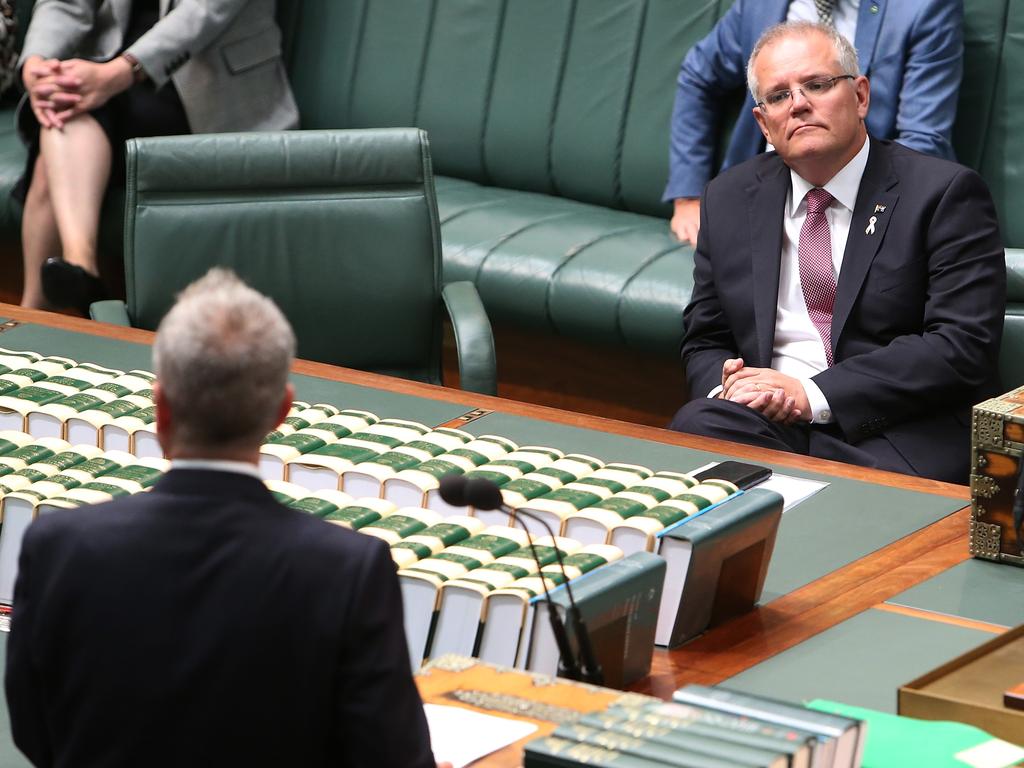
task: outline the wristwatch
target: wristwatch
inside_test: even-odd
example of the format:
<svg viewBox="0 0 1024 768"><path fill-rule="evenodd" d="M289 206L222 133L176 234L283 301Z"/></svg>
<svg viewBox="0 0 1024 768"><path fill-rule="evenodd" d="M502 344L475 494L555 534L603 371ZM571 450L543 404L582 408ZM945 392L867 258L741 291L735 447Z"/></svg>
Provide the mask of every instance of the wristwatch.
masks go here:
<svg viewBox="0 0 1024 768"><path fill-rule="evenodd" d="M121 57L125 59L130 64L134 83L139 83L146 79L146 73L138 59L132 54L126 52L121 54Z"/></svg>

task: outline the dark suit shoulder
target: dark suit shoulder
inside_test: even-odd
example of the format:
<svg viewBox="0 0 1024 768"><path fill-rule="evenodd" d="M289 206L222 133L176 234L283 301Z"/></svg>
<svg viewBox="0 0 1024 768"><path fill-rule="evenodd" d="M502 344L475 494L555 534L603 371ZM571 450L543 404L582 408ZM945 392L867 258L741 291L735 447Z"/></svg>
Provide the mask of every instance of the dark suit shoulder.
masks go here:
<svg viewBox="0 0 1024 768"><path fill-rule="evenodd" d="M974 178L984 184L983 180L977 172L966 166L954 161L919 152L894 141L872 139L872 149L885 153L892 166L893 171L902 184L916 180L931 180L935 182L947 182L961 175Z"/></svg>
<svg viewBox="0 0 1024 768"><path fill-rule="evenodd" d="M724 170L708 183L706 197L725 195L727 196L739 193L756 182L766 180L788 171L787 167L775 151L761 153L750 159Z"/></svg>

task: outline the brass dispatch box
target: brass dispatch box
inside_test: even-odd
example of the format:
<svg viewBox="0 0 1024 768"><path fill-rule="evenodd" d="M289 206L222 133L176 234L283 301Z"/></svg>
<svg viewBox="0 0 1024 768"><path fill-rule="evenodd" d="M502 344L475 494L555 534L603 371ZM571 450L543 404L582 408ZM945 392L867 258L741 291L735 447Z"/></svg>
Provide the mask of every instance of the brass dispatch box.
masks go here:
<svg viewBox="0 0 1024 768"><path fill-rule="evenodd" d="M1020 480L1021 458L1024 453L1024 386L974 406L972 421L972 468L970 481L972 508L969 536L969 550L974 557L1024 566L1024 530L1020 510L1015 521L1013 508Z"/></svg>
<svg viewBox="0 0 1024 768"><path fill-rule="evenodd" d="M905 716L930 720L952 720L976 726L994 736L1024 747L1024 712L1006 707L1003 702L1003 691L1024 679L1024 626L1018 626L899 688L898 693L898 714Z"/></svg>

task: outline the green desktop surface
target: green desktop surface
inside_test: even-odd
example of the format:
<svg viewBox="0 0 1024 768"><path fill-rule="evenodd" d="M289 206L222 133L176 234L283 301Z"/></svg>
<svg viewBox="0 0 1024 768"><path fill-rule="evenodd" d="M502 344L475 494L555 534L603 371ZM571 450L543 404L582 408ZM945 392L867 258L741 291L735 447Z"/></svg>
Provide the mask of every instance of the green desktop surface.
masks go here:
<svg viewBox="0 0 1024 768"><path fill-rule="evenodd" d="M721 683L724 687L799 703L821 698L890 713L896 712L898 688L955 657L991 639L992 635L987 632L874 609L869 609Z"/></svg>
<svg viewBox="0 0 1024 768"><path fill-rule="evenodd" d="M1024 568L971 558L889 599L887 603L925 610L1010 627L1024 624Z"/></svg>

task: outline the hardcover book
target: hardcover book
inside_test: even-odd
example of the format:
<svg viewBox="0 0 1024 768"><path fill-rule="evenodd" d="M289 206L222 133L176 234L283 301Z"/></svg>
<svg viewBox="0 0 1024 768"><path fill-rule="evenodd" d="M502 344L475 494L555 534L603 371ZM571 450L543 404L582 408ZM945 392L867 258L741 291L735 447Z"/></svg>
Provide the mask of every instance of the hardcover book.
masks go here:
<svg viewBox="0 0 1024 768"><path fill-rule="evenodd" d="M397 474L384 480L382 496L399 505L420 506L441 511L443 503L438 494L440 479L449 474L462 474L509 454L518 447L514 442L495 435L484 435L450 451L410 468L400 470Z"/></svg>
<svg viewBox="0 0 1024 768"><path fill-rule="evenodd" d="M472 440L472 436L464 431L450 428L438 428L419 438L342 471L341 484L347 491L356 496L366 497L383 495L383 482L396 476L400 471L416 467L426 461L444 454L468 443Z"/></svg>
<svg viewBox="0 0 1024 768"><path fill-rule="evenodd" d="M563 452L553 448L538 446L523 446L493 461L465 473L466 478L481 478L491 481L500 487L541 467L546 466L563 457ZM448 505L443 499L436 496L431 499L431 507L445 514L465 514L465 508Z"/></svg>
<svg viewBox="0 0 1024 768"><path fill-rule="evenodd" d="M630 706L614 706L602 712L591 713L581 718L580 722L613 730L623 729L632 735L656 739L670 739L680 734L696 734L733 745L751 748L773 756L784 756L785 764L792 768L809 768L816 737L808 732L776 725L751 718L730 714L712 709L675 703L654 702Z"/></svg>
<svg viewBox="0 0 1024 768"><path fill-rule="evenodd" d="M654 473L645 467L625 464L606 464L605 466L557 489L526 502L520 509L546 521L556 535L567 535L566 526L568 519L581 510L595 505L632 485L636 485ZM529 529L539 535L546 531L543 526L531 519L523 517Z"/></svg>
<svg viewBox="0 0 1024 768"><path fill-rule="evenodd" d="M861 768L866 729L865 722L852 718L808 709L799 705L766 697L743 693L724 688L695 685L687 685L673 693L673 700L685 704L712 709L739 716L753 718L813 734L823 747L820 764L816 752L813 765L834 766L838 768Z"/></svg>
<svg viewBox="0 0 1024 768"><path fill-rule="evenodd" d="M626 519L639 515L660 503L686 492L698 484L693 478L677 473L660 472L570 516L565 524L565 535L589 543L605 543L609 541L611 530Z"/></svg>
<svg viewBox="0 0 1024 768"><path fill-rule="evenodd" d="M368 426L361 431L290 460L286 462L286 478L311 490L330 488L345 490L341 485L340 473L361 461L365 461L420 437L430 431L426 426L416 422L394 419L385 419Z"/></svg>
<svg viewBox="0 0 1024 768"><path fill-rule="evenodd" d="M106 403L102 403L68 416L66 423L66 439L77 444L94 444L104 448L102 428L120 418L153 406L152 388L145 388ZM111 446L105 450L117 450Z"/></svg>
<svg viewBox="0 0 1024 768"><path fill-rule="evenodd" d="M435 627L442 627L439 648L448 643L473 650L480 618L479 604L475 612L448 600L444 588L459 577L480 569L487 563L493 565L505 556L519 552L526 542L526 532L506 527L490 526L471 537L399 571L399 579L403 597L405 630L413 667L417 668L422 660L431 654ZM439 615L443 606L447 613L445 620L440 623ZM446 521L457 520L459 517L448 517Z"/></svg>
<svg viewBox="0 0 1024 768"><path fill-rule="evenodd" d="M666 570L664 561L656 555L642 552L608 563L571 581L575 603L588 630L595 656L604 673L604 684L616 688L624 688L649 674L653 653L655 628ZM526 668L532 671L557 675L559 659L558 648L545 611L541 611L541 597L530 601L532 617L528 625L532 630L523 640L529 650ZM579 641L572 622L567 620L569 602L564 584L549 594L561 616L577 659L581 659Z"/></svg>
<svg viewBox="0 0 1024 768"><path fill-rule="evenodd" d="M777 493L762 489L754 489L736 495L664 530L660 536L659 554L665 559L668 569L655 642L659 645L674 647L704 632L708 627L751 609L760 597L783 509L783 497Z"/></svg>
<svg viewBox="0 0 1024 768"><path fill-rule="evenodd" d="M346 410L328 415L314 422L308 427L270 439L261 446L259 465L261 476L267 479L287 480L285 469L287 463L303 454L317 449L346 437L365 428L379 420L374 414L364 411ZM321 407L317 413L327 413Z"/></svg>

